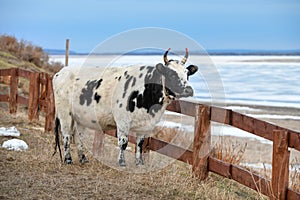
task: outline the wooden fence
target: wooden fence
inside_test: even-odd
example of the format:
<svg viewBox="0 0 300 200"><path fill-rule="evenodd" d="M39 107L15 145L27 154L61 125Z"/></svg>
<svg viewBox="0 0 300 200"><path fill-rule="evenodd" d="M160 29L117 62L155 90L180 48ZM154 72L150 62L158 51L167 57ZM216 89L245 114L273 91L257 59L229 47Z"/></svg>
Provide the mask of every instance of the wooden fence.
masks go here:
<svg viewBox="0 0 300 200"><path fill-rule="evenodd" d="M144 146L148 149L192 165L193 176L197 177L202 180L206 179L209 171L220 175L227 178L232 179L273 199L300 199L300 193L288 188L289 174L289 160L290 152L288 148L293 148L300 151L300 133L295 131L278 126L228 109L185 101L174 101L166 108L171 111L194 117L195 128L194 133L193 150L185 149L158 139L150 137L145 139ZM226 124L240 129L264 138L273 142L272 171L272 178L269 180L257 174L251 172L239 166L219 160L210 156L210 145L211 141L210 124L211 121ZM31 72L19 69L6 69L0 71L0 78L4 76L10 76L10 93L7 95L0 95L0 101L9 102L10 112L15 113L17 109L17 103L23 104L28 106L28 116L30 120L38 120L39 110L44 110L46 120L45 127L45 131L50 131L53 129L54 109L54 102L52 84L52 77L44 73ZM29 98L19 96L17 91L18 87L18 77L30 78ZM96 155L100 152L103 138L100 133L95 133L93 150ZM107 131L104 133L116 137L118 136L114 129L113 131ZM135 144L136 138L130 135L128 141Z"/></svg>
<svg viewBox="0 0 300 200"><path fill-rule="evenodd" d="M13 68L9 69L0 69L0 78L1 82L5 84L9 84L9 94L0 94L0 102L9 102L9 109L11 114L15 114L19 103L28 107L28 120L33 121L39 120L40 111L43 111L45 115L45 132L53 131L54 125L54 118L55 112L53 91L52 84L52 76L46 73L40 73L21 69L17 68ZM19 94L18 89L19 81L19 77L23 78L28 79L29 83L29 93L28 97L23 96Z"/></svg>

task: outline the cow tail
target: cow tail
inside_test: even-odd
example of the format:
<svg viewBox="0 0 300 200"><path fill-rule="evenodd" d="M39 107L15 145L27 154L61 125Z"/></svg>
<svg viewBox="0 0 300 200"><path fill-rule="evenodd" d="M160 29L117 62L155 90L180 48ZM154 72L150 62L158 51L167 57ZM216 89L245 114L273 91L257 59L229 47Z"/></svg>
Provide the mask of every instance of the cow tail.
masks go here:
<svg viewBox="0 0 300 200"><path fill-rule="evenodd" d="M56 117L55 122L55 150L52 156L54 156L56 154L57 150L57 148L58 148L60 155L61 162L63 161L62 156L60 145L59 132L60 122L59 118Z"/></svg>

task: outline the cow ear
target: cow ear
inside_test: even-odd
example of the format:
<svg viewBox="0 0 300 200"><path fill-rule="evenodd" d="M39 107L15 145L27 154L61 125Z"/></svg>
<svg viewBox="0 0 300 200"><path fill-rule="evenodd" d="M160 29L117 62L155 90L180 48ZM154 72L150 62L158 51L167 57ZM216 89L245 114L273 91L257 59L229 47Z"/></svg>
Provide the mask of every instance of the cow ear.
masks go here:
<svg viewBox="0 0 300 200"><path fill-rule="evenodd" d="M164 75L166 70L164 65L161 63L160 63L156 65L156 70L158 70L158 72Z"/></svg>
<svg viewBox="0 0 300 200"><path fill-rule="evenodd" d="M188 71L187 75L189 76L192 75L197 72L198 68L198 67L194 65L190 65L186 68Z"/></svg>

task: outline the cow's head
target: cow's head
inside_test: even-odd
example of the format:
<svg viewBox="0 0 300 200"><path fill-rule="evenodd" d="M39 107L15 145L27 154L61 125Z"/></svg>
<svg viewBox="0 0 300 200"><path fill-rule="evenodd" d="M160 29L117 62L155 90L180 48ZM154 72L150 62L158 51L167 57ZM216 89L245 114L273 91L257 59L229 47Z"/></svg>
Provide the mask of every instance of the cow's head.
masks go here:
<svg viewBox="0 0 300 200"><path fill-rule="evenodd" d="M193 96L193 90L191 86L190 86L188 82L189 76L193 75L198 69L198 67L194 65L189 65L188 67L184 67L188 57L188 50L186 47L186 52L184 57L181 61L175 60L168 60L167 55L170 49L170 47L164 54L163 58L165 63L165 65L161 64L161 63L156 65L156 69L162 74L163 78L163 84L165 88L166 95L176 98Z"/></svg>

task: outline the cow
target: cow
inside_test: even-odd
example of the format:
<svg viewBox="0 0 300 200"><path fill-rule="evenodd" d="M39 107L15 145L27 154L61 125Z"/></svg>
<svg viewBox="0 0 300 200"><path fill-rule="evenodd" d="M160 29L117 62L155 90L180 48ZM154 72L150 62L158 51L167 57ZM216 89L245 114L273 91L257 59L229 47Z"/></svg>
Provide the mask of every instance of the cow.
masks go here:
<svg viewBox="0 0 300 200"><path fill-rule="evenodd" d="M119 148L118 162L119 166L126 166L124 152L128 143L128 135L130 131L136 134L136 165L143 165L142 149L145 136L149 136L152 132L155 126L160 120L167 107L172 101L180 98L193 96L194 91L188 82L189 76L193 75L199 68L194 65L184 66L188 57L188 49L186 48L185 55L181 61L175 60L168 60L167 55L170 50L170 47L163 55L164 64L159 63L154 66L147 66L111 67L107 68L101 67L90 67L84 68L66 67L54 75L53 82L56 112L55 119L55 125L56 141L58 141L59 133L59 129L62 134L64 151L64 161L67 165L72 163L72 159L70 151L70 135L74 132L75 143L78 149L78 155L81 163L89 162L88 161L83 151L83 145L80 138L84 133L86 128L103 131L113 129L117 129L118 144ZM56 142L56 148L59 147L59 142ZM73 131L75 127L78 131Z"/></svg>

